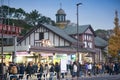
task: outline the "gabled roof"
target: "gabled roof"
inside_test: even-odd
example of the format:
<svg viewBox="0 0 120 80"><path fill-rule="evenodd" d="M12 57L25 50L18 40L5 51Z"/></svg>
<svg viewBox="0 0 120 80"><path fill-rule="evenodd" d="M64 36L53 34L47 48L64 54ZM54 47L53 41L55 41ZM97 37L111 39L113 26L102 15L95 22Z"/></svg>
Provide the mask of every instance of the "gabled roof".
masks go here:
<svg viewBox="0 0 120 80"><path fill-rule="evenodd" d="M75 34L77 34L77 26L75 25L68 25L64 30L68 35ZM88 28L91 29L91 30L94 34L94 31L91 26L92 25L82 25L78 26L78 33L81 34L85 32Z"/></svg>
<svg viewBox="0 0 120 80"><path fill-rule="evenodd" d="M41 26L44 26L42 27L46 28L59 36L68 41L72 43L78 42L77 41L77 40L73 38L68 35L62 30L59 28L58 27L46 24L38 24L37 26L32 28L25 36L18 41L19 44L21 42L31 34Z"/></svg>
<svg viewBox="0 0 120 80"><path fill-rule="evenodd" d="M54 26L46 24L40 24L42 25L56 34L70 42L77 42L77 40L73 38L68 35L61 29L56 26Z"/></svg>
<svg viewBox="0 0 120 80"><path fill-rule="evenodd" d="M19 39L17 43L19 44L21 42L31 34L37 29L37 25L36 27L34 27L29 31L21 38Z"/></svg>
<svg viewBox="0 0 120 80"><path fill-rule="evenodd" d="M107 46L108 44L108 42L101 38L97 36L96 35L94 42L95 40L95 46L98 47L102 47L100 48L104 47L103 48Z"/></svg>

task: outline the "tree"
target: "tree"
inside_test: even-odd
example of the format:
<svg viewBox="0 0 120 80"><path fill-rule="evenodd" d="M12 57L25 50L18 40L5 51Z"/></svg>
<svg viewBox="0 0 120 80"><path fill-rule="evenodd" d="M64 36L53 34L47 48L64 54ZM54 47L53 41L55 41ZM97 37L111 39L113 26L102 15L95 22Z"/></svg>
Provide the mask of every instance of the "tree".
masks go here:
<svg viewBox="0 0 120 80"><path fill-rule="evenodd" d="M17 8L19 9L14 8L4 5L2 6L0 6L0 19L5 18L3 20L3 24L9 25L13 25L13 22L15 26L18 26L23 27L22 31L22 35L24 35L29 29L30 31L30 28L38 24L35 23L45 23L53 25L55 25L55 21L51 20L51 18L44 16L43 16L36 10L34 10L29 13L25 12L22 8ZM1 14L2 12L2 16Z"/></svg>
<svg viewBox="0 0 120 80"><path fill-rule="evenodd" d="M39 19L39 23L43 23L52 24L54 25L54 23L51 19L51 18L44 16L43 16Z"/></svg>
<svg viewBox="0 0 120 80"><path fill-rule="evenodd" d="M5 18L7 18L8 13L8 9L9 7L5 5L4 5L0 7L0 11L2 8L2 12L0 12L0 13L4 14L2 16Z"/></svg>
<svg viewBox="0 0 120 80"><path fill-rule="evenodd" d="M15 13L14 17L15 17L19 20L20 20L24 19L25 13L25 11L21 8L15 10Z"/></svg>
<svg viewBox="0 0 120 80"><path fill-rule="evenodd" d="M107 41L108 39L107 35L108 37L108 31L100 29L99 29L95 31L95 34L103 39Z"/></svg>
<svg viewBox="0 0 120 80"><path fill-rule="evenodd" d="M41 16L40 12L39 14L37 10L33 10L32 12L28 13L26 13L26 16L25 21L27 21L27 23L32 25L35 26L36 24L37 22L38 24L39 19Z"/></svg>
<svg viewBox="0 0 120 80"><path fill-rule="evenodd" d="M110 38L109 40L108 51L112 57L117 57L120 50L120 29L118 15L116 10L115 14L116 14L114 25L115 23L114 33Z"/></svg>

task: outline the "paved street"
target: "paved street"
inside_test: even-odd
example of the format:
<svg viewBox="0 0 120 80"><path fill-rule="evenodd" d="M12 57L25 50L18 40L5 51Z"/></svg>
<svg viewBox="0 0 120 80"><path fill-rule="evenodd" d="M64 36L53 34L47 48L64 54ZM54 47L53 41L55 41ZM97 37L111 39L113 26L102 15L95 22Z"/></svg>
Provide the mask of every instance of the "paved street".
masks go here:
<svg viewBox="0 0 120 80"><path fill-rule="evenodd" d="M98 76L86 77L79 78L79 80L120 80L120 74L118 75L110 75L112 76L108 75ZM72 80L72 79L61 79L64 80ZM78 79L74 79L73 80L77 80Z"/></svg>
<svg viewBox="0 0 120 80"><path fill-rule="evenodd" d="M120 80L120 75L115 75L111 76L107 76L99 77L101 76L97 77L85 78L81 78L78 80Z"/></svg>

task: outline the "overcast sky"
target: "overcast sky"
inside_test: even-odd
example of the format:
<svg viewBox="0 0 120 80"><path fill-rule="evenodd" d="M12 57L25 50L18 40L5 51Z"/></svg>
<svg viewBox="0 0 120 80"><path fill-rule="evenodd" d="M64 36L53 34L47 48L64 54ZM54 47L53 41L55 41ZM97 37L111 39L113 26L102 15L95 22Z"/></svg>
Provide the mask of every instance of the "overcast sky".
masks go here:
<svg viewBox="0 0 120 80"><path fill-rule="evenodd" d="M56 20L56 16L55 15L58 9L60 9L60 2L62 5L62 9L65 11L66 15L66 19L72 21L70 22L74 23L78 22L75 20L77 20L76 15L76 4L80 2L80 3L84 4L79 6L79 25L83 25L90 24L94 30L99 29L112 29L114 28L114 24L115 10L119 11L118 12L119 20L120 18L120 0L9 0L9 3L8 0L4 0L4 4L11 6L9 7L21 8L27 12L31 12L31 11L36 9L40 13L44 16L50 17L52 20Z"/></svg>

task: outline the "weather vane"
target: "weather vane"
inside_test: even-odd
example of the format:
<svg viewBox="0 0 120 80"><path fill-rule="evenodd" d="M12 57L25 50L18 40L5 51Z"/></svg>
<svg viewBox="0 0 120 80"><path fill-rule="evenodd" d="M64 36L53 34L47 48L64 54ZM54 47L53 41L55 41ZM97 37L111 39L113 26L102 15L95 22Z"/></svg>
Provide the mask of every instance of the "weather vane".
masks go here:
<svg viewBox="0 0 120 80"><path fill-rule="evenodd" d="M60 8L62 8L62 3L60 3Z"/></svg>
<svg viewBox="0 0 120 80"><path fill-rule="evenodd" d="M118 16L118 11L116 9L115 14L117 18Z"/></svg>

